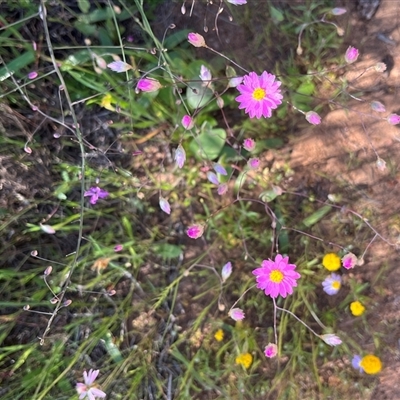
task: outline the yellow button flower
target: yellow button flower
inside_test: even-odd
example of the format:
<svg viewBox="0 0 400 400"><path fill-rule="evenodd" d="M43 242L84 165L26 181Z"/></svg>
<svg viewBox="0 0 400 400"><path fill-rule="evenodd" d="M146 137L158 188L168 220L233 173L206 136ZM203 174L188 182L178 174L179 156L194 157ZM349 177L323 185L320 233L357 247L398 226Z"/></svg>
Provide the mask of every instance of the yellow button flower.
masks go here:
<svg viewBox="0 0 400 400"><path fill-rule="evenodd" d="M218 329L215 334L214 337L218 342L221 342L223 340L224 336L224 331L222 329Z"/></svg>
<svg viewBox="0 0 400 400"><path fill-rule="evenodd" d="M380 372L382 368L382 364L380 359L374 355L370 354L364 356L360 362L360 367L362 367L365 373L370 374L376 374Z"/></svg>
<svg viewBox="0 0 400 400"><path fill-rule="evenodd" d="M362 303L358 301L355 301L350 304L350 309L353 316L360 316L365 312L365 308Z"/></svg>
<svg viewBox="0 0 400 400"><path fill-rule="evenodd" d="M335 271L341 268L341 260L339 256L335 253L328 253L323 257L322 264L327 270L331 271Z"/></svg>
<svg viewBox="0 0 400 400"><path fill-rule="evenodd" d="M253 359L252 355L249 353L243 353L236 357L235 363L236 361L236 364L241 365L245 368L247 369L251 366Z"/></svg>

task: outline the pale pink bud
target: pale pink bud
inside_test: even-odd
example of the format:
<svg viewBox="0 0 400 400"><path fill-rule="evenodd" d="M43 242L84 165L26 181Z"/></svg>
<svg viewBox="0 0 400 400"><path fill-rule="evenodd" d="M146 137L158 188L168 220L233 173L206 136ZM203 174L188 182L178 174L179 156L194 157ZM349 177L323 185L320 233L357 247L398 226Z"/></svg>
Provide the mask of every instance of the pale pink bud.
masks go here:
<svg viewBox="0 0 400 400"><path fill-rule="evenodd" d="M258 169L260 165L260 160L257 158L250 158L248 161L248 166L252 169Z"/></svg>
<svg viewBox="0 0 400 400"><path fill-rule="evenodd" d="M217 192L219 195L223 195L227 192L228 188L228 185L225 183L221 183L223 184L218 185Z"/></svg>
<svg viewBox="0 0 400 400"><path fill-rule="evenodd" d="M171 212L170 204L169 203L165 198L161 197L159 199L159 203L161 210L168 214L172 213Z"/></svg>
<svg viewBox="0 0 400 400"><path fill-rule="evenodd" d="M116 290L112 289L114 290L110 290L108 293L109 296L114 296L116 294Z"/></svg>
<svg viewBox="0 0 400 400"><path fill-rule="evenodd" d="M342 341L337 335L333 334L325 334L320 336L320 338L327 344L331 346L336 346L341 344L342 342Z"/></svg>
<svg viewBox="0 0 400 400"><path fill-rule="evenodd" d="M63 304L64 307L68 307L72 302L72 300L68 299L64 301Z"/></svg>
<svg viewBox="0 0 400 400"><path fill-rule="evenodd" d="M237 6L238 5L242 5L247 4L247 0L227 0L227 2Z"/></svg>
<svg viewBox="0 0 400 400"><path fill-rule="evenodd" d="M377 112L384 112L386 111L385 107L381 102L377 101L372 101L370 105L371 105L372 110L376 111Z"/></svg>
<svg viewBox="0 0 400 400"><path fill-rule="evenodd" d="M229 315L233 320L238 321L242 320L245 318L245 314L242 309L238 308L234 308L229 311Z"/></svg>
<svg viewBox="0 0 400 400"><path fill-rule="evenodd" d="M54 297L50 300L51 305L52 304L56 304L59 300L60 299L56 296Z"/></svg>
<svg viewBox="0 0 400 400"><path fill-rule="evenodd" d="M256 146L256 142L252 139L250 138L248 138L244 140L243 145L244 149L250 152L254 150Z"/></svg>
<svg viewBox="0 0 400 400"><path fill-rule="evenodd" d="M175 161L178 167L181 168L182 168L185 162L186 158L186 154L184 148L180 145L179 145L175 152Z"/></svg>
<svg viewBox="0 0 400 400"><path fill-rule="evenodd" d="M217 163L214 163L213 167L214 169L218 174L226 176L227 175L227 171L226 170L223 166Z"/></svg>
<svg viewBox="0 0 400 400"><path fill-rule="evenodd" d="M206 45L205 41L203 36L197 33L189 33L188 35L188 39L189 43L193 45L195 47L205 47Z"/></svg>
<svg viewBox="0 0 400 400"><path fill-rule="evenodd" d="M400 116L396 114L390 114L387 118L387 122L392 125L396 125L400 123Z"/></svg>
<svg viewBox="0 0 400 400"><path fill-rule="evenodd" d="M347 253L342 259L342 264L345 269L350 269L354 268L357 264L358 260L356 256L352 253Z"/></svg>
<svg viewBox="0 0 400 400"><path fill-rule="evenodd" d="M47 276L51 274L52 270L52 266L50 266L46 268L44 272L44 275Z"/></svg>
<svg viewBox="0 0 400 400"><path fill-rule="evenodd" d="M383 172L384 170L385 172L386 166L386 162L382 159L378 157L377 162L376 160L376 165L379 171Z"/></svg>
<svg viewBox="0 0 400 400"><path fill-rule="evenodd" d="M230 276L232 272L232 265L230 261L223 266L221 274L222 280L222 282L225 282Z"/></svg>
<svg viewBox="0 0 400 400"><path fill-rule="evenodd" d="M335 8L331 10L331 12L332 14L337 16L342 15L347 12L347 10L343 8Z"/></svg>
<svg viewBox="0 0 400 400"><path fill-rule="evenodd" d="M241 84L243 80L243 77L234 77L229 80L229 82L228 86L234 88Z"/></svg>
<svg viewBox="0 0 400 400"><path fill-rule="evenodd" d="M202 81L204 82L208 82L212 80L212 75L209 69L203 65L201 65L200 74L199 76Z"/></svg>
<svg viewBox="0 0 400 400"><path fill-rule="evenodd" d="M40 228L43 229L41 230L48 234L54 234L56 233L55 229L51 226L50 225L46 225L40 224Z"/></svg>
<svg viewBox="0 0 400 400"><path fill-rule="evenodd" d="M278 348L276 344L272 343L269 343L265 348L264 353L266 357L271 358L275 357L276 356L278 352Z"/></svg>
<svg viewBox="0 0 400 400"><path fill-rule="evenodd" d="M123 250L123 245L121 244L116 244L118 245L114 246L114 250L115 252L119 252L119 251Z"/></svg>
<svg viewBox="0 0 400 400"><path fill-rule="evenodd" d="M321 118L317 113L313 111L308 111L305 116L307 121L311 124L314 125L319 125L321 122Z"/></svg>
<svg viewBox="0 0 400 400"><path fill-rule="evenodd" d="M117 60L107 64L107 67L113 71L119 73L125 72L133 68L132 67L132 66L128 64L121 60Z"/></svg>
<svg viewBox="0 0 400 400"><path fill-rule="evenodd" d="M222 97L218 96L216 99L217 106L221 109L224 107L224 101Z"/></svg>
<svg viewBox="0 0 400 400"><path fill-rule="evenodd" d="M197 239L201 237L203 235L204 231L204 226L200 224L196 224L189 227L188 228L186 232L189 237L193 239Z"/></svg>
<svg viewBox="0 0 400 400"><path fill-rule="evenodd" d="M375 65L375 70L378 72L382 72L386 71L387 67L385 63L381 62L380 62Z"/></svg>
<svg viewBox="0 0 400 400"><path fill-rule="evenodd" d="M356 61L359 55L359 51L355 47L349 46L345 54L345 61L350 64Z"/></svg>
<svg viewBox="0 0 400 400"><path fill-rule="evenodd" d="M31 308L30 307L29 305L25 305L23 308L23 310L27 311Z"/></svg>
<svg viewBox="0 0 400 400"><path fill-rule="evenodd" d="M158 80L147 78L142 78L144 79L140 79L137 85L137 89L146 92L153 92L158 90L163 87L162 86Z"/></svg>
<svg viewBox="0 0 400 400"><path fill-rule="evenodd" d="M28 76L29 79L35 79L38 75L39 74L35 71L33 71L29 73Z"/></svg>
<svg viewBox="0 0 400 400"><path fill-rule="evenodd" d="M217 175L213 172L209 171L208 173L207 171L207 179L212 183L216 185L219 185L219 181Z"/></svg>
<svg viewBox="0 0 400 400"><path fill-rule="evenodd" d="M188 130L192 129L194 125L194 123L193 118L188 115L184 115L181 122L183 127Z"/></svg>

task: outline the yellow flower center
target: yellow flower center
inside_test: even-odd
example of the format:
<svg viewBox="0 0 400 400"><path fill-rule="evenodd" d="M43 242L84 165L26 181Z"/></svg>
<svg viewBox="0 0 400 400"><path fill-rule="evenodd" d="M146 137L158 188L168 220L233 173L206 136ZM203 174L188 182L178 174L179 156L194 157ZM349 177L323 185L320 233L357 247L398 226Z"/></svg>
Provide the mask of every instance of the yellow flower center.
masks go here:
<svg viewBox="0 0 400 400"><path fill-rule="evenodd" d="M337 254L333 253L327 253L323 258L322 263L325 268L330 271L334 271L338 270L341 266L341 260Z"/></svg>
<svg viewBox="0 0 400 400"><path fill-rule="evenodd" d="M360 365L367 374L376 374L380 372L382 368L382 364L380 359L377 357L373 355L367 355L361 360Z"/></svg>
<svg viewBox="0 0 400 400"><path fill-rule="evenodd" d="M284 276L282 272L278 270L273 270L270 274L269 278L270 278L271 281L275 283L279 283L283 280Z"/></svg>
<svg viewBox="0 0 400 400"><path fill-rule="evenodd" d="M222 329L218 329L214 336L214 337L218 342L222 341L224 337L224 333Z"/></svg>
<svg viewBox="0 0 400 400"><path fill-rule="evenodd" d="M341 285L342 284L338 281L334 281L332 284L332 287L335 289L340 289Z"/></svg>
<svg viewBox="0 0 400 400"><path fill-rule="evenodd" d="M362 303L358 301L355 301L351 303L350 306L351 313L355 316L360 316L364 313L365 309L365 308Z"/></svg>
<svg viewBox="0 0 400 400"><path fill-rule="evenodd" d="M254 100L259 101L264 99L266 95L266 91L265 90L261 88L258 88L253 91L253 95L252 95Z"/></svg>
<svg viewBox="0 0 400 400"><path fill-rule="evenodd" d="M235 363L239 365L243 365L243 367L247 369L251 366L253 358L251 354L249 353L244 353L242 354L241 354L237 357L236 358Z"/></svg>

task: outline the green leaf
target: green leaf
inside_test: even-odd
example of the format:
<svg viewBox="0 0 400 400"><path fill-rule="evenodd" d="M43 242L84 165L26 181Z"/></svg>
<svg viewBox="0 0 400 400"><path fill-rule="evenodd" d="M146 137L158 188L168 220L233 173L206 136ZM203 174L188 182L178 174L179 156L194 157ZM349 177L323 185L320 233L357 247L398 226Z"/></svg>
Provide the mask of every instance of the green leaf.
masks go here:
<svg viewBox="0 0 400 400"><path fill-rule="evenodd" d="M212 90L208 87L203 86L202 82L192 82L187 89L186 93L188 105L192 110L197 109L205 106L209 102L213 95Z"/></svg>
<svg viewBox="0 0 400 400"><path fill-rule="evenodd" d="M89 12L90 6L90 2L87 0L78 0L78 5L81 12L85 13L85 14Z"/></svg>
<svg viewBox="0 0 400 400"><path fill-rule="evenodd" d="M226 131L220 128L214 129L208 129L206 124L202 126L206 128L203 131L200 135L193 139L189 146L192 152L199 158L207 158L208 160L212 160L216 159L219 155L224 146L226 139Z"/></svg>
<svg viewBox="0 0 400 400"><path fill-rule="evenodd" d="M270 11L272 19L276 22L281 22L284 20L284 16L282 12L276 8L270 5Z"/></svg>
<svg viewBox="0 0 400 400"><path fill-rule="evenodd" d="M306 227L310 227L322 219L325 215L331 211L332 207L328 205L326 205L321 208L303 220L302 222Z"/></svg>
<svg viewBox="0 0 400 400"><path fill-rule="evenodd" d="M17 72L31 63L35 60L35 52L33 51L27 51L7 64L7 68L5 67L0 68L0 81L3 81L13 75Z"/></svg>
<svg viewBox="0 0 400 400"><path fill-rule="evenodd" d="M182 253L182 248L179 246L171 244L165 243L161 243L163 244L156 244L153 246L154 252L162 258L165 259L171 259L180 257Z"/></svg>

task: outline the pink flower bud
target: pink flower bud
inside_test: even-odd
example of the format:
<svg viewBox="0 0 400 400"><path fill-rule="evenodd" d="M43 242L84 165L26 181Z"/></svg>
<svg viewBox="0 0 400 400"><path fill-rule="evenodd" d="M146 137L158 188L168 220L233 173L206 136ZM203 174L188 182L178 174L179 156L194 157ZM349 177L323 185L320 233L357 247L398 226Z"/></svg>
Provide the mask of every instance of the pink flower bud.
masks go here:
<svg viewBox="0 0 400 400"><path fill-rule="evenodd" d="M29 79L35 79L38 75L39 74L35 71L33 71L29 73L28 76Z"/></svg>
<svg viewBox="0 0 400 400"><path fill-rule="evenodd" d="M226 176L227 175L227 171L226 170L223 166L217 163L214 163L213 167L214 169L218 174Z"/></svg>
<svg viewBox="0 0 400 400"><path fill-rule="evenodd" d="M137 85L137 89L138 89L145 92L153 92L158 90L163 87L162 86L158 81L154 79L145 78L141 79L140 79Z"/></svg>
<svg viewBox="0 0 400 400"><path fill-rule="evenodd" d="M175 152L175 162L176 162L178 167L181 168L182 168L185 162L186 158L186 154L184 148L181 146L183 145L179 145Z"/></svg>
<svg viewBox="0 0 400 400"><path fill-rule="evenodd" d="M272 343L269 343L265 348L264 353L266 357L271 358L275 357L276 356L278 352L278 348L276 344Z"/></svg>
<svg viewBox="0 0 400 400"><path fill-rule="evenodd" d="M342 15L347 12L347 10L343 8L335 8L331 10L331 12L332 14L337 16Z"/></svg>
<svg viewBox="0 0 400 400"><path fill-rule="evenodd" d="M385 63L381 62L380 62L375 65L375 70L378 72L382 72L386 71L387 67Z"/></svg>
<svg viewBox="0 0 400 400"><path fill-rule="evenodd" d="M52 266L49 266L49 268L48 266L44 272L44 275L47 276L51 274L52 270Z"/></svg>
<svg viewBox="0 0 400 400"><path fill-rule="evenodd" d="M200 224L196 224L189 227L188 228L186 232L189 237L193 239L197 239L201 237L203 235L204 231L204 226Z"/></svg>
<svg viewBox="0 0 400 400"><path fill-rule="evenodd" d="M336 346L341 344L342 342L342 341L337 335L333 334L325 334L320 336L320 338L327 344L331 346Z"/></svg>
<svg viewBox="0 0 400 400"><path fill-rule="evenodd" d="M217 192L219 195L223 195L227 192L228 188L228 185L225 183L221 183L223 184L218 185Z"/></svg>
<svg viewBox="0 0 400 400"><path fill-rule="evenodd" d="M354 268L357 264L358 260L356 256L352 253L347 253L342 259L342 264L345 269L350 269Z"/></svg>
<svg viewBox="0 0 400 400"><path fill-rule="evenodd" d="M354 47L350 46L347 50L345 54L345 61L350 64L356 61L359 55L359 50Z"/></svg>
<svg viewBox="0 0 400 400"><path fill-rule="evenodd" d="M222 280L222 282L225 282L230 276L232 272L232 265L230 261L223 266L221 274Z"/></svg>
<svg viewBox="0 0 400 400"><path fill-rule="evenodd" d="M308 111L305 116L307 121L311 124L314 125L319 125L321 122L321 118L317 113L313 111Z"/></svg>
<svg viewBox="0 0 400 400"><path fill-rule="evenodd" d="M392 125L396 125L400 123L400 116L396 114L390 114L387 118L387 122Z"/></svg>
<svg viewBox="0 0 400 400"><path fill-rule="evenodd" d="M52 226L43 224L40 224L40 228L43 229L41 230L48 234L55 234L56 232L56 231Z"/></svg>
<svg viewBox="0 0 400 400"><path fill-rule="evenodd" d="M210 82L212 79L212 75L209 69L203 65L201 65L200 74L199 76L202 81L205 82Z"/></svg>
<svg viewBox="0 0 400 400"><path fill-rule="evenodd" d="M238 321L242 320L245 318L245 314L242 309L238 308L234 308L229 311L229 315L233 320Z"/></svg>
<svg viewBox="0 0 400 400"><path fill-rule="evenodd" d="M123 61L119 60L115 61L114 61L108 64L107 65L108 68L115 72L120 73L125 72L133 68L132 67L132 66L128 64Z"/></svg>
<svg viewBox="0 0 400 400"><path fill-rule="evenodd" d="M254 169L258 169L260 165L260 160L257 158L252 158L248 160L248 163L247 163L250 168L256 170Z"/></svg>
<svg viewBox="0 0 400 400"><path fill-rule="evenodd" d="M238 5L242 5L247 4L247 0L227 0L227 2L232 4L236 6Z"/></svg>
<svg viewBox="0 0 400 400"><path fill-rule="evenodd" d="M159 203L161 210L168 214L168 216L171 212L170 204L169 203L165 198L161 197L159 199Z"/></svg>
<svg viewBox="0 0 400 400"><path fill-rule="evenodd" d="M244 140L243 145L244 149L250 152L254 150L256 145L256 143L253 139L249 138L248 138Z"/></svg>
<svg viewBox="0 0 400 400"><path fill-rule="evenodd" d="M371 105L372 110L376 111L377 112L384 112L386 111L385 107L381 102L377 101L372 101L370 105Z"/></svg>
<svg viewBox="0 0 400 400"><path fill-rule="evenodd" d="M188 35L188 39L189 43L193 45L195 47L206 47L206 44L203 36L197 33L189 33Z"/></svg>
<svg viewBox="0 0 400 400"><path fill-rule="evenodd" d="M207 179L212 183L216 185L219 185L219 181L217 175L213 172L209 171L208 173L207 171Z"/></svg>
<svg viewBox="0 0 400 400"><path fill-rule="evenodd" d="M194 127L194 123L193 118L188 115L184 115L181 122L183 127L188 130L192 129Z"/></svg>

